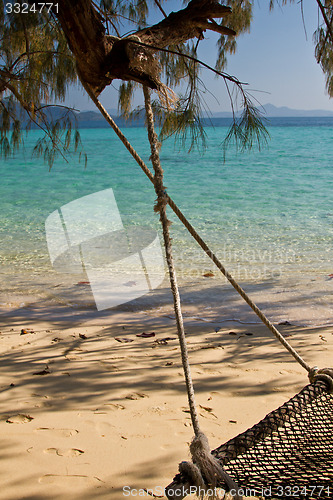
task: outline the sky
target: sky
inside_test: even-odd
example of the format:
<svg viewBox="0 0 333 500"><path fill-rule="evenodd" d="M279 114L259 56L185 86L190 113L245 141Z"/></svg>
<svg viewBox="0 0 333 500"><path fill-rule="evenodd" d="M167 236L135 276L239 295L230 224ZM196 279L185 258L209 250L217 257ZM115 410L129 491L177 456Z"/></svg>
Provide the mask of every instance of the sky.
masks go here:
<svg viewBox="0 0 333 500"><path fill-rule="evenodd" d="M307 110L314 109L333 110L333 98L330 100L325 90L325 78L320 67L315 61L314 52L313 33L317 26L318 18L316 0L303 0L304 24L299 3L278 6L270 13L267 0L256 0L252 25L250 33L243 34L238 39L238 47L236 53L228 57L226 72L237 77L240 81L248 83L246 88L260 104L270 103L276 106L286 106L290 108ZM208 108L213 112L230 110L229 100L222 79L217 79L209 70L203 70L202 77L209 91L204 96ZM205 39L200 45L200 58L214 67L215 61L217 35L212 32L206 32ZM81 89L70 90L66 103L80 110L95 110L94 106ZM117 81L114 81L114 88L110 87L104 90L99 98L107 109L117 108ZM179 9L180 1L171 0L164 5L169 7L169 11ZM157 22L162 19L156 13L152 22ZM139 96L135 101L136 106L142 102Z"/></svg>

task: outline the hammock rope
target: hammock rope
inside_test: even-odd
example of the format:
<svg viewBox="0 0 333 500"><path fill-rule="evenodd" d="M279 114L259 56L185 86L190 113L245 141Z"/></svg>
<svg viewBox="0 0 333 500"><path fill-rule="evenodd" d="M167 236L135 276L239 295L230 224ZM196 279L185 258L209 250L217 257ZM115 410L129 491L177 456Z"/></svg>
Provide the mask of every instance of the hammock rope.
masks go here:
<svg viewBox="0 0 333 500"><path fill-rule="evenodd" d="M159 151L159 142L154 127L154 122L153 113L151 105L150 91L147 86L143 86L148 134L151 150L151 160L155 173L153 180L155 190L157 197L157 202L154 208L155 211L160 213L160 221L162 226L166 258L168 267L170 284L173 297L177 328L178 335L181 352L181 356L187 391L191 417L194 432L197 437L200 433L200 429L197 409L196 408L193 383L191 374L184 328L180 297L175 269L173 260L171 240L169 230L170 223L167 218L166 209L167 202L163 180L163 170L160 162Z"/></svg>
<svg viewBox="0 0 333 500"><path fill-rule="evenodd" d="M151 151L151 161L155 172L154 179L154 186L157 197L157 202L154 208L155 212L159 212L163 233L165 251L169 274L170 285L173 297L178 337L181 351L181 357L186 386L192 424L195 436L192 441L190 447L192 458L192 462L182 462L182 470L190 474L193 479L195 485L203 491L207 490L207 487L215 489L217 485L221 481L227 485L228 489L238 491L237 485L224 470L220 461L211 454L208 438L200 429L199 420L195 399L193 383L191 375L187 344L184 328L180 296L177 282L177 278L173 260L171 239L169 229L170 224L166 212L167 200L165 188L163 184L163 170L160 162L159 149L160 145L154 127L154 117L151 102L150 91L147 86L143 86L147 123L148 135ZM242 500L239 495L235 493L234 498L237 500Z"/></svg>
<svg viewBox="0 0 333 500"><path fill-rule="evenodd" d="M169 196L165 193L167 203L195 240L230 283L239 294L246 302L260 319L303 368L310 374L312 368L298 353L288 342L260 309L226 269L193 227L179 208ZM152 183L154 184L154 176L148 167L138 154L122 132L91 89L86 83L82 82L85 89L91 99L127 149Z"/></svg>
<svg viewBox="0 0 333 500"><path fill-rule="evenodd" d="M267 487L273 479L280 490L277 497L290 500L289 483L294 480L297 488L303 485L305 496L301 493L299 497L306 500L319 498L312 489L310 496L311 482L319 478L323 484L324 494L320 491L321 498L331 498L332 488L332 472L333 452L330 440L333 429L332 411L333 369L325 368L320 370L316 367L311 368L275 327L230 274L202 239L166 192L163 183L163 170L160 163L158 139L154 129L154 119L150 98L150 89L143 87L144 92L148 134L151 150L151 158L155 175L150 170L137 153L87 84L82 83L87 93L154 186L157 197L155 211L159 212L163 230L163 236L171 288L173 295L176 321L191 417L195 436L192 441L190 447L193 462L182 462L179 466L180 473L166 489L166 494L169 500L178 500L188 495L187 486L195 485L199 496L203 497L208 488L214 488L211 496L215 498L216 487L221 487L237 500L241 500L243 493L242 487L261 485L262 498L273 498ZM238 436L211 452L207 437L201 432L196 408L178 287L173 261L170 235L166 209L167 203L203 250L260 319L303 368L307 371L311 384L305 388L288 402L266 416L262 421ZM306 451L311 447L315 457ZM229 476L236 477L237 483Z"/></svg>

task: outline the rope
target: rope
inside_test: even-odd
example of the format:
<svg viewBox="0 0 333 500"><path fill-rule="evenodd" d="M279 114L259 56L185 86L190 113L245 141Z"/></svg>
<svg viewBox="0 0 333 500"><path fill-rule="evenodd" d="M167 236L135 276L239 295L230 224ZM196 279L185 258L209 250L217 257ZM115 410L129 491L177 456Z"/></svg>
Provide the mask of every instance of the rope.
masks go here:
<svg viewBox="0 0 333 500"><path fill-rule="evenodd" d="M168 201L163 181L163 170L160 161L159 150L160 144L154 128L154 117L151 103L150 90L147 86L143 86L148 135L151 151L151 160L154 170L154 186L157 197L157 202L154 208L155 212L159 212L162 226L166 258L168 266L170 283L173 296L175 314L183 368L191 418L195 436L192 441L190 447L193 462L184 462L180 463L180 469L187 473L194 479L194 483L202 493L210 489L215 490L221 482L227 486L228 490L238 491L238 487L225 471L217 459L211 454L208 440L205 434L200 431L198 414L195 399L193 383L191 375L186 338L184 328L180 297L173 260L171 240L169 230L170 222L167 217L166 208ZM234 499L241 500L240 496L236 492ZM200 497L204 496L199 492Z"/></svg>
<svg viewBox="0 0 333 500"><path fill-rule="evenodd" d="M163 183L163 170L160 161L158 139L154 129L154 119L151 105L150 92L147 86L143 86L148 133L148 137L151 149L151 159L155 173L154 180L154 185L157 198L157 203L155 207L155 211L160 213L160 220L162 225L164 242L166 258L169 272L170 285L172 290L178 335L181 352L181 356L190 410L191 418L195 435L198 436L200 432L199 422L197 410L195 402L194 389L191 374L184 328L180 297L174 265L172 252L172 248L169 230L170 223L167 218L166 210L167 200Z"/></svg>
<svg viewBox="0 0 333 500"><path fill-rule="evenodd" d="M207 255L235 289L251 308L260 319L298 362L306 370L310 372L311 368L288 342L253 301L244 290L236 281L226 269L213 252L212 252L207 245L189 222L170 197L168 197L168 203L169 205L180 220Z"/></svg>
<svg viewBox="0 0 333 500"><path fill-rule="evenodd" d="M198 488L200 488L204 477L205 478L204 485L208 484L210 489L215 491L218 486L222 484L226 485L228 491L233 491L235 500L241 500L242 498L238 493L239 489L237 485L226 472L221 464L221 462L211 454L209 443L206 435L202 433L192 440L190 447L193 463L189 462L181 462L179 465L179 471L184 473L190 477Z"/></svg>
<svg viewBox="0 0 333 500"><path fill-rule="evenodd" d="M332 394L333 392L333 368L326 368L318 369L318 367L312 367L309 373L309 379L311 383L313 383L317 380L322 380L327 384L329 393Z"/></svg>
<svg viewBox="0 0 333 500"><path fill-rule="evenodd" d="M167 202L170 207L188 230L192 236L226 278L259 318L304 369L309 373L311 368L288 342L252 300L230 274L216 256L209 248L170 197L166 194ZM152 183L154 183L154 176L124 135L100 102L88 85L82 82L83 86L94 103L101 113L120 139Z"/></svg>

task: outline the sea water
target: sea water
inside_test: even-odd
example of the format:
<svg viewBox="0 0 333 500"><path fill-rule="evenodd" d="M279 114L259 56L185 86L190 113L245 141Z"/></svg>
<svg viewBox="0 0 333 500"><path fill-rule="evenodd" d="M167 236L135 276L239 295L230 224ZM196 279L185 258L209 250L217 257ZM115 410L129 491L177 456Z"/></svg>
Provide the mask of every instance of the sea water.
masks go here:
<svg viewBox="0 0 333 500"><path fill-rule="evenodd" d="M201 236L227 268L242 284L267 289L267 282L275 294L289 287L312 291L316 301L316 309L325 308L325 322L329 321L332 311L331 300L333 265L333 119L277 119L268 126L270 135L267 146L247 152L239 152L231 145L224 160L222 142L227 130L226 126L206 127L206 148L204 152L194 148L189 152L170 139L163 143L160 154L165 176L165 184L168 194L177 204ZM54 211L66 204L87 195L112 188L124 227L148 226L161 234L158 216L154 211L155 193L151 183L110 128L100 129L81 129L81 135L88 162L86 167L74 153L65 161L58 158L50 171L44 161L32 157L32 151L41 132L32 131L24 138L24 148L8 160L0 159L1 180L0 191L0 254L1 304L3 308L24 306L31 292L40 296L67 280L66 289L79 281L75 275L60 276L51 264L45 236L45 220ZM169 210L176 266L181 284L203 286L217 278L218 273L213 264L197 245L173 213ZM140 127L126 128L124 133L148 166L150 151L145 128Z"/></svg>

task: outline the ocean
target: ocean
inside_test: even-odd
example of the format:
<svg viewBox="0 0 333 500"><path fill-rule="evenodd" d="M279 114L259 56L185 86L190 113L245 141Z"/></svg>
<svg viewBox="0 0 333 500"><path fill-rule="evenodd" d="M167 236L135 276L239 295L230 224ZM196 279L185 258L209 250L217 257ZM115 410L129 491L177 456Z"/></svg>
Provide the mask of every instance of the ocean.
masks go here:
<svg viewBox="0 0 333 500"><path fill-rule="evenodd" d="M194 149L189 153L170 138L163 143L160 155L165 174L165 184L167 191L202 237L236 279L255 293L263 303L274 300L282 306L281 293L286 294L289 311L287 315L278 310L272 311L273 319L287 318L302 323L300 314L294 317L290 303L301 302L312 310L303 323L322 324L332 323L333 253L333 118L288 118L271 120L268 126L270 138L261 151L238 152L231 145L224 162L222 144L227 128L224 120L216 121L216 128L206 126L207 148L203 153ZM41 133L32 130L24 139L24 149L7 160L1 159L0 218L0 308L3 312L26 307L29 301L55 297L62 303L75 306L77 297L70 293L79 282L87 282L87 277L57 270L51 264L44 225L48 216L62 206L86 196L112 188L124 228L148 228L161 234L158 216L154 211L155 195L152 185L110 128L98 129L84 129L80 131L88 162L87 167L73 154L67 163L59 158L50 171L42 159L32 158L32 149ZM226 282L169 209L176 267L180 283L186 290L226 286ZM145 128L124 128L125 134L148 166L150 153ZM166 278L160 287L167 287ZM88 307L95 307L92 300Z"/></svg>

